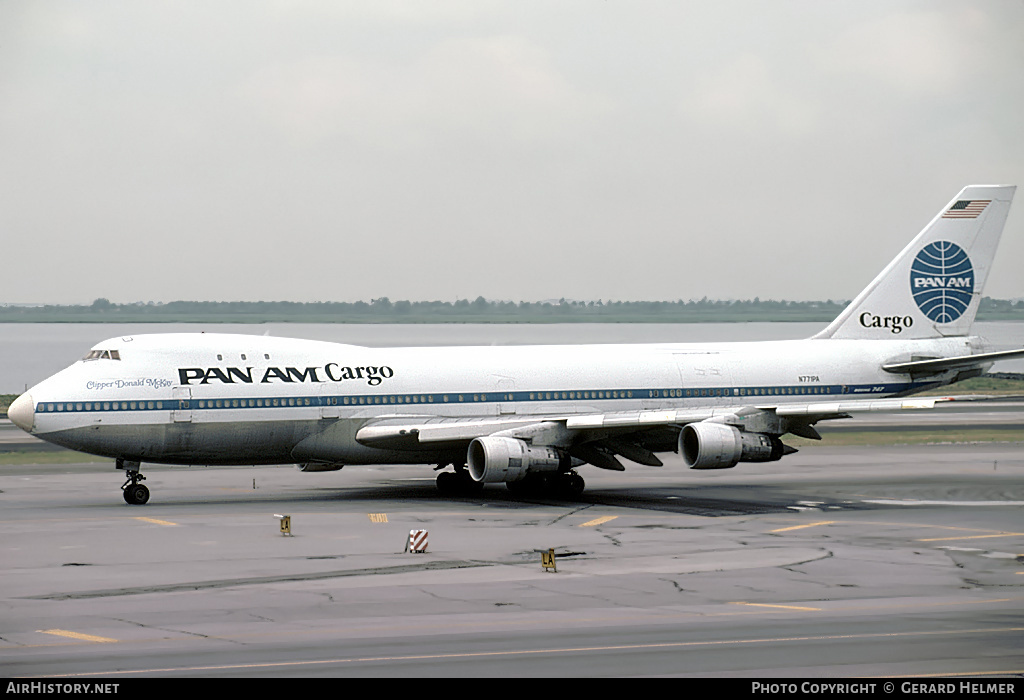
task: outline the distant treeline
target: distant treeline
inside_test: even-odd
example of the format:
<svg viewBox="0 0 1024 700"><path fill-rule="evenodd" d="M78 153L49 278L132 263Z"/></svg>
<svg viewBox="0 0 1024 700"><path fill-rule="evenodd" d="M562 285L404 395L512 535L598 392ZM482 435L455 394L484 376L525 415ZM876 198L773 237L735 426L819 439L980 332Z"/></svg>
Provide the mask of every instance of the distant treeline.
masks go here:
<svg viewBox="0 0 1024 700"><path fill-rule="evenodd" d="M88 305L0 306L0 322L200 322L223 323L294 322L319 323L516 323L625 322L658 323L787 321L823 322L833 319L847 304L843 301L796 301L754 300L626 301L593 301L521 302L491 301L479 296L476 300L440 301L393 301L384 297L367 302L213 302L179 301L167 303L142 302L119 304L101 298ZM984 297L979 312L980 320L1024 320L1024 300L1012 301Z"/></svg>

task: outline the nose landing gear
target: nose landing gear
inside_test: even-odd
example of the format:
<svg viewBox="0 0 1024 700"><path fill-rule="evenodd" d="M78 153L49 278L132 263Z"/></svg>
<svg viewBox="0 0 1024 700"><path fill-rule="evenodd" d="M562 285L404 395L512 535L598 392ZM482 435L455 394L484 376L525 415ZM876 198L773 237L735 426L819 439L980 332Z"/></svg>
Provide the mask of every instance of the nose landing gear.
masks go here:
<svg viewBox="0 0 1024 700"><path fill-rule="evenodd" d="M140 473L140 462L136 461L130 461L119 458L116 461L116 468L125 470L127 478L126 482L121 487L125 502L131 505L143 505L147 503L150 497L150 492L148 488L140 482L144 481L146 477Z"/></svg>

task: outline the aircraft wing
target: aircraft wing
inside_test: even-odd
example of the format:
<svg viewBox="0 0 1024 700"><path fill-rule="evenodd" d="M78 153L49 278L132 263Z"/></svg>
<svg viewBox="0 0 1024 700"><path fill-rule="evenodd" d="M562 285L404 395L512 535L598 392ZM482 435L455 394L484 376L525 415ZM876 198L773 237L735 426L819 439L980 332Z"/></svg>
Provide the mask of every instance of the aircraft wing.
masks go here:
<svg viewBox="0 0 1024 700"><path fill-rule="evenodd" d="M561 415L557 414L492 418L446 418L398 416L372 421L358 430L355 440L364 445L389 449L449 449L481 437L498 435L526 440L534 444L572 448L570 454L581 453L580 447L589 443L598 444L633 461L654 466L661 464L651 452L673 450L678 429L687 424L708 421L731 424L746 430L779 434L789 432L811 438L821 437L810 426L820 420L844 418L854 413L930 409L938 402L952 400L944 397L930 397L748 405L691 409L668 409ZM583 448L580 458L593 463L590 454Z"/></svg>
<svg viewBox="0 0 1024 700"><path fill-rule="evenodd" d="M952 400L944 396L912 399L898 399L856 400L823 402L770 404L708 409L703 411L685 410L642 411L636 419L624 413L613 413L576 416L566 419L567 427L577 429L640 427L646 425L679 425L711 419L732 416L743 418L752 412L773 414L780 417L797 417L812 422L828 419L846 417L853 413L926 409L932 409L936 402Z"/></svg>

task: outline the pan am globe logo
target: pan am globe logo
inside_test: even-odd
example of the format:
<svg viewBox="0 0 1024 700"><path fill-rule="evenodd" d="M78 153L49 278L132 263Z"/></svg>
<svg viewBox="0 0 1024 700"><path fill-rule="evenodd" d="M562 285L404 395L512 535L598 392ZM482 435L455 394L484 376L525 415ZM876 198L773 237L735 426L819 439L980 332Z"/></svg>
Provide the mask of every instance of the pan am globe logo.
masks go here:
<svg viewBox="0 0 1024 700"><path fill-rule="evenodd" d="M950 323L957 320L967 309L972 299L974 278L973 269L969 256L959 245L948 241L936 241L925 246L914 259L910 274L911 293L918 307L931 320L937 323Z"/></svg>

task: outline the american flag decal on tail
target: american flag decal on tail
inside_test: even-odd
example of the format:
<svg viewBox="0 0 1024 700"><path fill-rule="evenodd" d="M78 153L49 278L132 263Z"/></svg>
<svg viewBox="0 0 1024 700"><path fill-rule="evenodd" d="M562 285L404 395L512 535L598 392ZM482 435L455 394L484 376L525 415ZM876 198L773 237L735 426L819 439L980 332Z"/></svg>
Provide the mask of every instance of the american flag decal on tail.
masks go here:
<svg viewBox="0 0 1024 700"><path fill-rule="evenodd" d="M972 219L977 218L980 214L992 200L959 200L942 215L942 218L953 219Z"/></svg>

